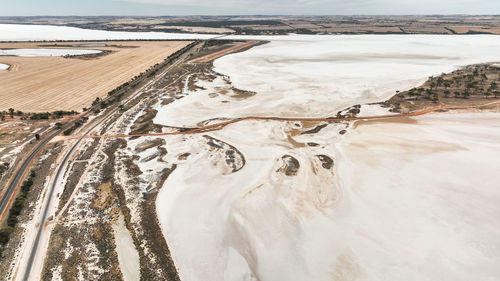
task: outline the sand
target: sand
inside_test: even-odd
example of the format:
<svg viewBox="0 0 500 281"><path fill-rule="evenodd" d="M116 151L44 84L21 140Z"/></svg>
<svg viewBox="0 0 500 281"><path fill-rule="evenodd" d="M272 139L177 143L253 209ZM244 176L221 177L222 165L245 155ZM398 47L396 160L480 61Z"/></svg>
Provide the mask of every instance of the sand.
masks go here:
<svg viewBox="0 0 500 281"><path fill-rule="evenodd" d="M132 281L140 279L140 268L139 255L135 247L133 240L129 231L126 227L124 219L120 214L116 223L112 225L113 229L117 255L121 271L123 275L124 281Z"/></svg>

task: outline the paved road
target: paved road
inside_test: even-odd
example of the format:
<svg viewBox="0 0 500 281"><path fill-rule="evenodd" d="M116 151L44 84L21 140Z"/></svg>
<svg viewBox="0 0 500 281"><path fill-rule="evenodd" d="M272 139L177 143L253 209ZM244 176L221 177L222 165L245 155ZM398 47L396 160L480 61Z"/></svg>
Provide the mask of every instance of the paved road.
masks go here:
<svg viewBox="0 0 500 281"><path fill-rule="evenodd" d="M29 155L24 161L19 169L15 172L14 177L9 184L6 191L3 196L0 200L0 217L8 210L6 210L8 203L16 188L20 182L25 172L29 167L32 161L44 147L47 143L51 141L54 137L58 135L70 127L76 122L80 120L84 117L91 113L89 111L84 113L79 117L69 122L43 140L33 149Z"/></svg>

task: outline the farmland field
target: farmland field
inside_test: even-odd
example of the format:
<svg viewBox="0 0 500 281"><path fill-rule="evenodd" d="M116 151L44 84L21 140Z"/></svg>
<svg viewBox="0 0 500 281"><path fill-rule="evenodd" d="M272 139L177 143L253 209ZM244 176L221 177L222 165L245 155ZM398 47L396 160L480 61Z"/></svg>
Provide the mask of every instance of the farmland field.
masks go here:
<svg viewBox="0 0 500 281"><path fill-rule="evenodd" d="M162 61L171 54L190 43L186 41L170 41L166 42L106 42L107 47L98 47L93 49L112 52L107 55L89 58L39 57L34 58L9 56L1 57L0 62L11 66L9 71L0 72L0 98L2 102L0 110L5 110L12 108L26 112L38 112L60 110L80 110L84 107L88 107L96 97L104 97L107 92L128 81L138 74L146 70L151 66ZM41 43L0 43L0 49L19 48L38 48Z"/></svg>

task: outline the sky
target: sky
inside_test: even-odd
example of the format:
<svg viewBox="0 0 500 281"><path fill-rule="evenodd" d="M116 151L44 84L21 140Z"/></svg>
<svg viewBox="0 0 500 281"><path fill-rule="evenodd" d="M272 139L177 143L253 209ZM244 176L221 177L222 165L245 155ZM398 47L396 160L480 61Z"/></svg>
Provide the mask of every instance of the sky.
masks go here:
<svg viewBox="0 0 500 281"><path fill-rule="evenodd" d="M301 15L392 15L437 14L500 14L500 0L202 0L55 0L0 0L0 16L63 16L136 15L152 16L169 15Z"/></svg>

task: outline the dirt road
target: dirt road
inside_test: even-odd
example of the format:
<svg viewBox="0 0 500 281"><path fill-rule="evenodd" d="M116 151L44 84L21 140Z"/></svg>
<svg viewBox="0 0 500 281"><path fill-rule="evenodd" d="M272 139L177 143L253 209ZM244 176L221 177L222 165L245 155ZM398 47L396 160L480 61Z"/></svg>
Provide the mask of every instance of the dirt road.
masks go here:
<svg viewBox="0 0 500 281"><path fill-rule="evenodd" d="M89 138L127 138L131 137L154 136L177 135L202 133L219 130L231 124L247 120L261 120L284 121L313 122L335 122L344 121L367 120L391 118L410 117L418 116L433 112L447 110L454 110L478 108L498 104L500 104L500 100L490 102L476 105L458 106L441 106L425 109L425 110L408 113L391 114L387 115L358 117L349 117L339 118L335 117L317 118L305 118L283 117L264 117L252 116L237 118L227 121L205 126L187 131L182 131L162 133L132 134L97 135L71 136L65 137L61 136L53 140L54 142L74 139Z"/></svg>
<svg viewBox="0 0 500 281"><path fill-rule="evenodd" d="M228 54L239 51L245 48L252 46L261 42L262 41L250 41L245 43L239 44L234 46L202 57L193 60L189 63L204 63L209 62L216 59Z"/></svg>

